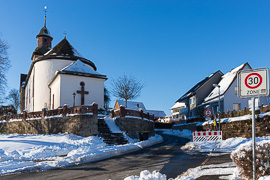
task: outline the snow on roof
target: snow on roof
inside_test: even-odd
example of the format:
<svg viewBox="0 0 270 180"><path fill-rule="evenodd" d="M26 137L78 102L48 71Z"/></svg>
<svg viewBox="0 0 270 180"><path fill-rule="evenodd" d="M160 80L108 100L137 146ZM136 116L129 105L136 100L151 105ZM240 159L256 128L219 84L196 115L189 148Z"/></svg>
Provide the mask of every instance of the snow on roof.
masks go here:
<svg viewBox="0 0 270 180"><path fill-rule="evenodd" d="M212 99L197 106L198 107L199 107L212 103L218 102L219 100L219 98L217 97L216 97ZM224 99L224 95L221 95L220 98L220 102L221 101Z"/></svg>
<svg viewBox="0 0 270 180"><path fill-rule="evenodd" d="M61 56L59 55L66 56L75 56L82 57L78 51L72 46L66 38L63 39L63 40L59 42L56 46L51 49L51 50L44 54L45 56L48 55L54 55Z"/></svg>
<svg viewBox="0 0 270 180"><path fill-rule="evenodd" d="M146 109L143 103L141 102L127 101L127 107L126 108L128 109L137 110L141 109L146 112ZM117 100L117 101L119 105L120 106L124 106L125 108L125 104L126 102L124 100Z"/></svg>
<svg viewBox="0 0 270 180"><path fill-rule="evenodd" d="M223 95L231 85L232 83L235 79L239 70L243 69L246 64L247 66L247 63L245 63L233 69L229 72L222 76L222 77L219 83L218 84L220 87L220 95ZM217 87L215 87L212 91L204 100L206 102L215 98L219 96L219 88Z"/></svg>
<svg viewBox="0 0 270 180"><path fill-rule="evenodd" d="M223 74L219 69L217 72L211 74L207 77L203 79L203 80L199 82L194 86L180 98L176 101L179 102L183 101L182 100L195 94L197 90L201 87L210 79L216 74L218 73L222 73Z"/></svg>
<svg viewBox="0 0 270 180"><path fill-rule="evenodd" d="M73 62L69 65L62 69L61 71L69 71L76 72L85 73L92 74L96 74L100 75L101 74L96 71L90 66L84 63L80 60L76 60L78 61Z"/></svg>
<svg viewBox="0 0 270 180"><path fill-rule="evenodd" d="M156 118L161 117L165 117L166 115L164 111L158 110L148 110L146 111L150 113L148 114L154 114L154 117L158 117Z"/></svg>
<svg viewBox="0 0 270 180"><path fill-rule="evenodd" d="M176 102L175 105L174 105L169 109L173 109L182 107L186 107L185 103Z"/></svg>

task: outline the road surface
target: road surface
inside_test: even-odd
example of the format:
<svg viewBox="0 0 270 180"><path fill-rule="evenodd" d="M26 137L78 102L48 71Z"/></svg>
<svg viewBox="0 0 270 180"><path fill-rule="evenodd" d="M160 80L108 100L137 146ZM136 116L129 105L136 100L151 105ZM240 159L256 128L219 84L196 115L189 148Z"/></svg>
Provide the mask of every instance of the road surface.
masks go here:
<svg viewBox="0 0 270 180"><path fill-rule="evenodd" d="M167 175L167 178L174 178L178 175L190 168L198 167L206 158L206 154L194 154L190 155L183 152L180 147L188 142L188 139L167 135L162 135L164 138L164 142L160 144L132 153L97 162L91 163L75 166L39 172L31 172L21 173L3 176L0 177L1 180L9 180L13 179L24 180L71 180L75 179L77 180L81 179L96 180L122 180L128 176L135 175L139 176L140 172L144 170L154 171L155 170Z"/></svg>

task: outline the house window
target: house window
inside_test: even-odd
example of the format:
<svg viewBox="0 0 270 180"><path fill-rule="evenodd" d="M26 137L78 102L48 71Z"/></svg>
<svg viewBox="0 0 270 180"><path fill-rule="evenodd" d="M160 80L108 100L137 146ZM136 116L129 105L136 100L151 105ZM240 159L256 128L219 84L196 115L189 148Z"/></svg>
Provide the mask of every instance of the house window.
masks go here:
<svg viewBox="0 0 270 180"><path fill-rule="evenodd" d="M190 104L194 104L195 102L195 97L191 97L193 98L190 98Z"/></svg>
<svg viewBox="0 0 270 180"><path fill-rule="evenodd" d="M139 104L137 104L137 107L139 107Z"/></svg>
<svg viewBox="0 0 270 180"><path fill-rule="evenodd" d="M240 103L234 103L233 106L233 110L235 111L239 111L241 108L240 104L241 105Z"/></svg>

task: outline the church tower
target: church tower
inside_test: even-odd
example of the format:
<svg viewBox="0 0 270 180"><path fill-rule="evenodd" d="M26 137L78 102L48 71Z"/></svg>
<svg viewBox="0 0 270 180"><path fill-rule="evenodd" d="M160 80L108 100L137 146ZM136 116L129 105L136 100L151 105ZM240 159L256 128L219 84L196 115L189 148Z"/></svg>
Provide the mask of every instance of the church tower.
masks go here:
<svg viewBox="0 0 270 180"><path fill-rule="evenodd" d="M53 36L52 38L50 34L50 33L46 26L46 7L45 9L44 26L40 31L38 35L36 37L38 42L38 46L37 47L33 53L32 58L31 58L33 61L38 57L45 54L47 52L51 49L52 45Z"/></svg>

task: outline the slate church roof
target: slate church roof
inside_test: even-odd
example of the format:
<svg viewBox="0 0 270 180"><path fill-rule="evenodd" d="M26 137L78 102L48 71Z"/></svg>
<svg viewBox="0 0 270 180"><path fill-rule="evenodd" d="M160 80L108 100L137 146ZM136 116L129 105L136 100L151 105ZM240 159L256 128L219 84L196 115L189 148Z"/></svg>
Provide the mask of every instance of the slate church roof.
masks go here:
<svg viewBox="0 0 270 180"><path fill-rule="evenodd" d="M42 46L38 47L34 50L33 54L36 55L40 55L38 56L43 55L50 50L50 48Z"/></svg>
<svg viewBox="0 0 270 180"><path fill-rule="evenodd" d="M80 60L84 63L88 64L89 65L95 70L97 70L97 69L94 63L91 61L82 57L81 56L78 52L69 42L65 37L64 39L57 44L57 45L42 56L39 57L35 60L37 61L51 59L66 59L75 61Z"/></svg>
<svg viewBox="0 0 270 180"><path fill-rule="evenodd" d="M46 26L46 25L45 23L43 28L42 28L37 36L37 37L40 36L50 36L51 37L50 33Z"/></svg>

